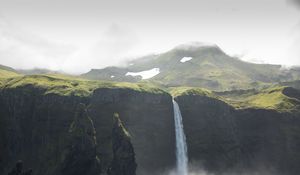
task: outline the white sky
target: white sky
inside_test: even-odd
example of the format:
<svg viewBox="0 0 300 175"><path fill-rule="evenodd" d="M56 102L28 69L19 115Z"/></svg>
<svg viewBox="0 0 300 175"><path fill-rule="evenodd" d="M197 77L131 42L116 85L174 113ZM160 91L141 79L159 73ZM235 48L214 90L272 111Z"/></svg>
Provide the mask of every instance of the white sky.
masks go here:
<svg viewBox="0 0 300 175"><path fill-rule="evenodd" d="M215 43L230 55L239 56L246 60L287 65L300 65L300 13L295 4L290 4L285 0L170 0L125 0L119 1L113 0L0 0L0 64L11 66L15 68L31 68L38 67L64 71L72 73L80 73L85 72L92 68L101 68L105 66L119 64L125 59L130 57L166 51L180 44L192 41Z"/></svg>

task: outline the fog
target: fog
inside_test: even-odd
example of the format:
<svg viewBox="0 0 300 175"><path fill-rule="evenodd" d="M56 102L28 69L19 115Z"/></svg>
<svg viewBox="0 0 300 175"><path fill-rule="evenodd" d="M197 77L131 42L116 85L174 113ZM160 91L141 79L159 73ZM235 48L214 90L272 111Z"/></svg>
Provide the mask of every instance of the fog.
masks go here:
<svg viewBox="0 0 300 175"><path fill-rule="evenodd" d="M299 0L254 0L250 1L230 0L213 0L209 1L195 0L167 0L163 1L155 0L150 1L142 0L112 1L96 0L66 0L62 1L54 0L0 0L0 64L20 69L43 68L62 71L75 74L86 72L92 68L100 68L113 65L123 65L125 60L152 53L164 52L177 46L192 41L216 44L227 53L233 56L237 56L244 60L262 63L282 64L287 66L300 65L300 53L299 49L300 43L300 5Z"/></svg>
<svg viewBox="0 0 300 175"><path fill-rule="evenodd" d="M199 162L195 164L195 162L189 164L189 170L188 174L191 175L278 175L283 174L278 172L278 171L271 167L266 168L266 167L262 165L260 168L260 166L256 166L255 170L250 170L240 169L236 167L234 168L228 169L228 171L224 172L211 172L207 171L203 168ZM160 173L163 175L178 175L175 169L173 169L171 170Z"/></svg>

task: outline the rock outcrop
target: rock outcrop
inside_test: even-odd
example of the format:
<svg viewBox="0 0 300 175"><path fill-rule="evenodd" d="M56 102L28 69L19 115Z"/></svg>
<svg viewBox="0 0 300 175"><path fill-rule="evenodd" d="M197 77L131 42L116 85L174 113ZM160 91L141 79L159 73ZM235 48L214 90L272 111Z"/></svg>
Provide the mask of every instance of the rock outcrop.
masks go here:
<svg viewBox="0 0 300 175"><path fill-rule="evenodd" d="M9 175L32 175L32 171L33 173L32 169L30 169L23 171L23 161L19 160L19 162L18 160L15 166L8 174Z"/></svg>
<svg viewBox="0 0 300 175"><path fill-rule="evenodd" d="M66 175L98 175L101 173L100 160L96 152L97 141L96 140L96 131L94 127L93 123L89 116L88 116L86 108L84 104L79 104L76 110L74 121L71 124L69 131L70 135L67 139L69 139L69 144L68 142L66 148L62 155L62 161L61 165L58 170L57 174Z"/></svg>
<svg viewBox="0 0 300 175"><path fill-rule="evenodd" d="M135 156L133 147L130 140L130 136L128 132L124 127L117 113L115 113L114 116L114 121L112 135L113 158L111 165L111 166L108 171L108 175L135 175L136 168L137 166L135 162Z"/></svg>

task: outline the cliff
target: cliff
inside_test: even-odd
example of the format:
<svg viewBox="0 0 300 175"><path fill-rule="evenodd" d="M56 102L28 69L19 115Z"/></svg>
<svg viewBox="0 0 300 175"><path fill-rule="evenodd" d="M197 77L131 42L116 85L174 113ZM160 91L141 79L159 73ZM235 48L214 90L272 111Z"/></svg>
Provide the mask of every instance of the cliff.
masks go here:
<svg viewBox="0 0 300 175"><path fill-rule="evenodd" d="M34 169L33 174L55 175L60 174L87 174L92 175L96 174L123 175L146 174L154 174L174 166L175 159L174 132L171 96L160 90L139 84L98 82L52 76L38 75L13 78L6 80L0 91L0 167L0 174L6 174L14 165L17 160L24 160L24 166ZM113 115L118 112L119 118Z"/></svg>
<svg viewBox="0 0 300 175"><path fill-rule="evenodd" d="M24 167L33 169L33 175L72 175L80 174L93 175L159 175L166 173L175 168L175 133L172 102L172 95L155 87L139 83L101 82L57 75L32 75L30 76L19 76L3 80L0 89L0 174L5 174L14 167L16 160L23 160ZM215 92L198 88L181 87L175 88L170 92L178 103L182 114L185 133L187 140L190 170L201 169L210 173L223 174L229 173L234 174L250 173L255 174L281 174L294 175L299 174L300 150L299 91L291 87L275 86L260 90L253 89L222 92Z"/></svg>
<svg viewBox="0 0 300 175"><path fill-rule="evenodd" d="M220 174L241 174L245 173L256 174L285 174L294 175L299 174L300 170L298 165L300 161L299 133L300 129L300 124L299 113L288 108L294 109L294 106L285 106L284 111L281 107L286 98L292 98L287 96L279 102L269 99L271 103L265 106L263 94L250 94L251 98L241 92L239 95L244 101L261 99L262 103L249 103L239 106L231 100L231 104L228 95L219 96L215 93L206 90L192 89L187 89L180 92L177 90L177 95L175 99L179 103L183 118L184 128L187 138L188 152L191 168L200 167L209 172ZM280 92L290 94L298 94L294 89L284 88ZM295 100L293 105L299 105L299 101ZM267 90L266 94L275 93ZM233 98L233 94L229 95Z"/></svg>

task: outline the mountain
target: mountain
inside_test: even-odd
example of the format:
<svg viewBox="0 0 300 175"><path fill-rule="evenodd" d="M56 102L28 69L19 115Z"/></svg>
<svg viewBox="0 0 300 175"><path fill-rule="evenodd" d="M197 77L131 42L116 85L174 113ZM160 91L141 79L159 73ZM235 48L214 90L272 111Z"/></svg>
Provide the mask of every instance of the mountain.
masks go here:
<svg viewBox="0 0 300 175"><path fill-rule="evenodd" d="M223 90L244 89L262 87L265 85L277 82L286 81L290 81L300 79L300 71L298 68L286 69L279 65L261 64L257 64L246 62L234 57L232 57L223 52L217 45L201 45L180 45L169 51L158 55L152 55L134 60L129 62L126 67L109 67L102 69L94 69L87 73L81 76L90 79L117 81L128 81L132 82L143 81L152 82L163 86L170 87L187 86L208 88L214 90ZM136 74L149 73L154 69L159 70L156 75L146 80Z"/></svg>
<svg viewBox="0 0 300 175"><path fill-rule="evenodd" d="M141 77L125 76L124 75L128 72L130 72L130 70L126 68L112 67L106 67L108 68L100 69L93 69L89 72L85 74L82 74L81 77L95 80L99 80L116 81L135 82L137 82L141 80Z"/></svg>

